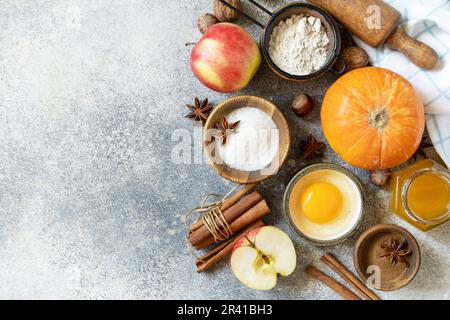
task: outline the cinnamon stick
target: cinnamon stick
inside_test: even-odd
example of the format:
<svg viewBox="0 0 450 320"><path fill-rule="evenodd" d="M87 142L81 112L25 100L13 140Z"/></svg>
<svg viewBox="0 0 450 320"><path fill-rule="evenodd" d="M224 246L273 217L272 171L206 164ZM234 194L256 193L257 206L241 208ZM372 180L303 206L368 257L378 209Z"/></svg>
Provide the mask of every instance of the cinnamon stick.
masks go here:
<svg viewBox="0 0 450 320"><path fill-rule="evenodd" d="M351 286L367 300L380 300L380 298L374 293L363 283L349 270L339 261L331 253L327 253L320 259L333 270L345 281Z"/></svg>
<svg viewBox="0 0 450 320"><path fill-rule="evenodd" d="M228 224L231 224L231 222L258 203L262 200L261 196L256 190L226 210L222 211L224 217ZM193 246L204 241L208 238L212 236L210 232L203 223L199 228L192 232L188 235L188 239Z"/></svg>
<svg viewBox="0 0 450 320"><path fill-rule="evenodd" d="M253 229L264 226L264 222L262 220L258 220L245 228L240 232L232 238L211 250L199 259L196 260L196 264L197 268L196 271L200 273L207 270L216 264L227 256L231 253L237 240L244 234Z"/></svg>
<svg viewBox="0 0 450 320"><path fill-rule="evenodd" d="M232 235L255 221L270 213L270 210L265 200L262 200L257 204L229 224ZM215 241L213 236L207 230L207 237L200 241L196 243L191 243L197 250L202 249L214 243Z"/></svg>
<svg viewBox="0 0 450 320"><path fill-rule="evenodd" d="M334 291L346 300L361 300L360 297L359 297L343 285L327 275L322 272L315 267L310 265L309 267L308 265L305 271L310 275L324 284Z"/></svg>
<svg viewBox="0 0 450 320"><path fill-rule="evenodd" d="M254 184L248 184L224 201L222 205L220 206L220 210L223 212L232 206L240 200L241 198L252 190L253 190L256 185L256 183L252 183ZM198 220L189 227L189 232L193 232L199 228L203 225L203 221L202 220Z"/></svg>

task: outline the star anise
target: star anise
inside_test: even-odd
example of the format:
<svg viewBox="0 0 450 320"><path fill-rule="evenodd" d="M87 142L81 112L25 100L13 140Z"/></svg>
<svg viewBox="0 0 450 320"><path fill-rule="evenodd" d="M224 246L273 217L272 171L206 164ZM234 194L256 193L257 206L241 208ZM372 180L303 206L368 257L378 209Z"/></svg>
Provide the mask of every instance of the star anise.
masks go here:
<svg viewBox="0 0 450 320"><path fill-rule="evenodd" d="M405 258L408 255L412 253L412 251L411 250L407 250L408 244L406 238L400 245L400 243L393 239L391 239L391 241L389 245L383 244L381 244L381 248L384 250L384 254L378 257L389 259L391 264L395 264L400 263L404 264L408 267L408 264Z"/></svg>
<svg viewBox="0 0 450 320"><path fill-rule="evenodd" d="M204 125L209 115L209 114L213 107L212 105L208 103L208 99L206 98L200 102L198 98L196 97L194 101L194 105L187 104L186 106L190 111L185 117L190 119L194 119L194 121L202 121L203 126Z"/></svg>
<svg viewBox="0 0 450 320"><path fill-rule="evenodd" d="M219 131L218 135L215 137L222 140L222 145L225 145L227 141L227 136L232 133L236 131L237 126L239 125L240 121L239 121L229 124L225 117L220 124L216 124L216 127Z"/></svg>
<svg viewBox="0 0 450 320"><path fill-rule="evenodd" d="M301 141L301 153L302 151L301 158L304 159L311 159L319 156L323 156L324 151L323 150L324 146L326 145L322 142L318 141L313 135L309 134L306 141L305 140Z"/></svg>
<svg viewBox="0 0 450 320"><path fill-rule="evenodd" d="M425 158L427 158L427 156L424 150L428 148L433 147L433 145L428 135L425 134L422 138L422 139L417 150L413 156L414 160L416 160L420 157Z"/></svg>

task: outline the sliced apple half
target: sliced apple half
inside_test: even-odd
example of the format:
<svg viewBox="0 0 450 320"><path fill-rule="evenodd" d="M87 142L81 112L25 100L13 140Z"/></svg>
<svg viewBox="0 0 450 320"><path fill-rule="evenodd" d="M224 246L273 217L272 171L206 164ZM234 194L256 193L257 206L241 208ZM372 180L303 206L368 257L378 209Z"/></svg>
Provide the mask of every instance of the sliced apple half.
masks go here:
<svg viewBox="0 0 450 320"><path fill-rule="evenodd" d="M278 273L283 276L288 276L295 270L296 264L296 254L293 243L287 234L280 229L272 226L265 226L250 231L239 239L233 249L231 260L231 267L234 274L238 280L248 287L259 290L269 290L276 286Z"/></svg>

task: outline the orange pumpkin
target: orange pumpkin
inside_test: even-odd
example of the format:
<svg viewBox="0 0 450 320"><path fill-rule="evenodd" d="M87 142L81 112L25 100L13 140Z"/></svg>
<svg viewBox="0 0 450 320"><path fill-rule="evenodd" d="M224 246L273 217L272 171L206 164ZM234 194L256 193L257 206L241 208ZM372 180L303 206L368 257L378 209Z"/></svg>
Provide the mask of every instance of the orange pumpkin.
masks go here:
<svg viewBox="0 0 450 320"><path fill-rule="evenodd" d="M323 131L331 147L346 161L354 166L369 170L390 168L402 164L414 154L420 143L425 125L423 105L410 83L400 75L385 69L373 67L366 67L349 72L336 81L329 89L325 95L321 111L321 118Z"/></svg>

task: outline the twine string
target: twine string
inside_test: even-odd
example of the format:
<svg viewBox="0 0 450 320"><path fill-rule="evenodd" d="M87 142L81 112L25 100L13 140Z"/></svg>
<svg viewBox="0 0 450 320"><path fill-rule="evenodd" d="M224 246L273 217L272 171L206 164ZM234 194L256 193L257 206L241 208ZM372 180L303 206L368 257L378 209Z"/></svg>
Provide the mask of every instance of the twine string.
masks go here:
<svg viewBox="0 0 450 320"><path fill-rule="evenodd" d="M225 196L215 193L210 193L205 195L202 199L200 206L191 209L184 214L184 223L187 231L189 232L189 223L190 217L194 214L198 215L193 224L201 220L205 226L214 238L215 242L216 242L228 239L232 232L230 226L226 220L224 214L220 208L222 205L238 187L238 185L230 190ZM189 242L187 240L191 253L202 262L205 262L197 256ZM211 198L215 198L215 201L207 202Z"/></svg>
<svg viewBox="0 0 450 320"><path fill-rule="evenodd" d="M224 240L228 238L232 233L229 225L224 216L222 211L221 211L219 206L213 208L209 211L206 212L202 218L204 224L208 230L213 236L216 242Z"/></svg>

